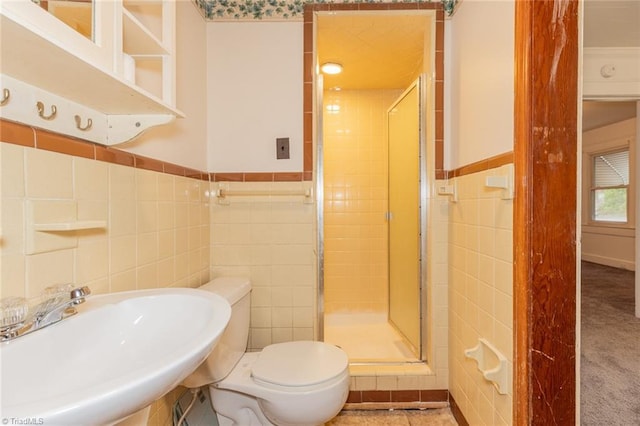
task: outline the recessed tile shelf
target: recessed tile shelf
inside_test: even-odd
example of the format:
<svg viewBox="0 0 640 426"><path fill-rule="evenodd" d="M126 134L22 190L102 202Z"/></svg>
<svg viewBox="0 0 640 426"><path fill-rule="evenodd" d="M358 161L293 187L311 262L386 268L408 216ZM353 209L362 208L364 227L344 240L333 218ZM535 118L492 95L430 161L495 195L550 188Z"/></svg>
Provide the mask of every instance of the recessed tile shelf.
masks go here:
<svg viewBox="0 0 640 426"><path fill-rule="evenodd" d="M34 254L69 249L78 247L79 231L107 229L107 220L92 219L88 220L78 219L78 211L77 200L28 200L26 214L26 239L25 254L29 255Z"/></svg>
<svg viewBox="0 0 640 426"><path fill-rule="evenodd" d="M98 220L88 220L86 221L60 222L61 223L46 223L34 224L32 228L36 231L49 232L57 232L72 231L92 229L101 229L106 228L106 221Z"/></svg>

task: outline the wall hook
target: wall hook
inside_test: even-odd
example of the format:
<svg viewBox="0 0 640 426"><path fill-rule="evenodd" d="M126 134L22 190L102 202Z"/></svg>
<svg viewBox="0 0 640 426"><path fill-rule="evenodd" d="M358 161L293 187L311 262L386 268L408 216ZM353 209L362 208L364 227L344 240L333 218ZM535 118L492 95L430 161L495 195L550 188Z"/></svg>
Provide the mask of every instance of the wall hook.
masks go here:
<svg viewBox="0 0 640 426"><path fill-rule="evenodd" d="M0 106L3 106L7 104L8 102L10 97L10 93L9 89L5 88L4 88L2 92L3 96L1 100L0 101Z"/></svg>
<svg viewBox="0 0 640 426"><path fill-rule="evenodd" d="M81 124L81 118L79 115L75 115L74 118L75 118L76 126L79 130L84 131L85 131L89 130L92 126L92 119L90 118L87 119L87 123L86 126L83 127Z"/></svg>
<svg viewBox="0 0 640 426"><path fill-rule="evenodd" d="M37 107L38 113L41 118L46 120L50 120L54 119L57 113L57 107L54 105L51 106L51 112L48 116L44 114L44 105L42 102L38 101L36 105Z"/></svg>

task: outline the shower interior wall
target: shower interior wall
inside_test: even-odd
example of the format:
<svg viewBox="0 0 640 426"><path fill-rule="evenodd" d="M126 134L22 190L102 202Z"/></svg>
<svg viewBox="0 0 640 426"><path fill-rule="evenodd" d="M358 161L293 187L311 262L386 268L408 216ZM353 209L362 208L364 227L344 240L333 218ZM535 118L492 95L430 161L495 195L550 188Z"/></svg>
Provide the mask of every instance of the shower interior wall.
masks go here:
<svg viewBox="0 0 640 426"><path fill-rule="evenodd" d="M389 297L388 286L388 228L384 213L388 210L386 113L388 108L402 93L402 89L371 89L367 90L326 90L324 96L324 190L325 194L324 223L325 313L345 313L350 312L387 314Z"/></svg>
<svg viewBox="0 0 640 426"><path fill-rule="evenodd" d="M436 94L435 82L430 82L431 91L427 104L429 108L434 108L435 114L427 116L427 163L427 175L431 182L426 194L425 207L431 213L427 215L426 244L427 252L432 254L426 264L426 281L430 283L426 288L426 303L423 320L426 325L424 338L426 342L425 352L428 363L355 365L349 366L352 377L350 390L355 392L362 391L387 391L424 389L447 389L449 381L448 348L448 292L447 275L448 249L448 204L447 197L436 196L434 189L438 183L435 179L436 123L436 115L442 116L443 108L442 93ZM436 68L435 47L442 53L443 47L432 46L430 38L424 45L424 62L420 69L429 76ZM333 309L331 291L324 282L324 311L329 313ZM326 148L328 128L326 121L332 117L324 111L324 143ZM428 28L425 33L425 37L435 37L435 28ZM337 93L328 91L324 93L324 101ZM355 296L359 302L367 293L361 292ZM398 90L397 95L389 97L392 102L403 90ZM330 194L325 194L325 209L329 198ZM325 172L327 154L325 150ZM442 78L443 72L436 74ZM328 263L325 256L325 269ZM351 167L347 162L346 167ZM353 201L348 199L344 202Z"/></svg>

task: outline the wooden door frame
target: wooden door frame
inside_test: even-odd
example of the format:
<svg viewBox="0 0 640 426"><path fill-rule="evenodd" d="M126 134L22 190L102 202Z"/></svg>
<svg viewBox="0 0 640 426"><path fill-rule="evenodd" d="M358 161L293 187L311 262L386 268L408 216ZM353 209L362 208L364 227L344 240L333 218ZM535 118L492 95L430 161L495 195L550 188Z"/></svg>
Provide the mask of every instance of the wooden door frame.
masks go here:
<svg viewBox="0 0 640 426"><path fill-rule="evenodd" d="M515 143L514 148L516 184L514 215L514 424L519 425L570 425L576 423L576 340L577 200L579 43L580 0L516 0L515 17Z"/></svg>

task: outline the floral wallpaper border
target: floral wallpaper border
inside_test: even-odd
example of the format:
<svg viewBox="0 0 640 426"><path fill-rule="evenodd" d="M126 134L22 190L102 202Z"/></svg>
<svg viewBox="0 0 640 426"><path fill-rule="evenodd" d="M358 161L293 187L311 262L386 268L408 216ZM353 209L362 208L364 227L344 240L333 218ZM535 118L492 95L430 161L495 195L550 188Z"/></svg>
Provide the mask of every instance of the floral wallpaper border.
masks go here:
<svg viewBox="0 0 640 426"><path fill-rule="evenodd" d="M381 0L193 0L194 4L199 8L204 18L211 21L218 20L298 20L303 19L304 5L312 3L382 3L389 1ZM406 3L413 2L426 3L434 1L441 1L446 14L451 16L460 0L391 0L390 3Z"/></svg>

